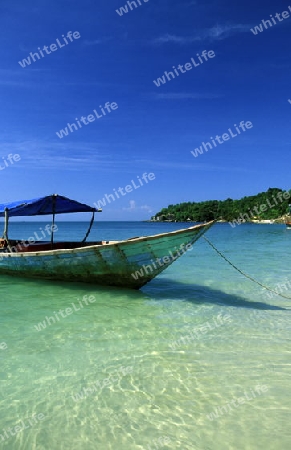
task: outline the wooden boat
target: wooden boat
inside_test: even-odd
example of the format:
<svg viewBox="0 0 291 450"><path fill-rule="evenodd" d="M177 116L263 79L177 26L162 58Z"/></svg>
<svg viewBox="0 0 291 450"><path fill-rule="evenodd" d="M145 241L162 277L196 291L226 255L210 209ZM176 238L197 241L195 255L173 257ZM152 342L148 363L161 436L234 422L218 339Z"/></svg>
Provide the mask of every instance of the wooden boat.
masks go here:
<svg viewBox="0 0 291 450"><path fill-rule="evenodd" d="M214 221L171 232L145 237L137 237L120 241L104 241L86 242L94 220L94 213L101 211L83 204L55 195L34 200L0 205L0 216L5 216L5 226L0 253L0 273L16 276L40 278L54 280L74 281L138 289L155 277L181 256L213 225ZM33 242L10 240L8 236L8 220L9 216L26 215L38 215L53 214L52 236L50 242L37 241ZM82 242L53 242L54 215L66 212L85 212L90 210L93 214L90 226L85 238Z"/></svg>

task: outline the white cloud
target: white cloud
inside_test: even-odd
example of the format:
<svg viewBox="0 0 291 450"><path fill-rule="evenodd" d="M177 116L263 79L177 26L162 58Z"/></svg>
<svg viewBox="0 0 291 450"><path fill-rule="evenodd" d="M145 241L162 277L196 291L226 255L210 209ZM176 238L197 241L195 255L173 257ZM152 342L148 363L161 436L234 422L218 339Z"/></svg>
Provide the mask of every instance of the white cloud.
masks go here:
<svg viewBox="0 0 291 450"><path fill-rule="evenodd" d="M145 210L149 212L152 212L152 208L151 207L147 205L144 205L140 207L141 210Z"/></svg>
<svg viewBox="0 0 291 450"><path fill-rule="evenodd" d="M217 23L214 27L202 30L199 34L194 35L190 36L181 36L169 34L168 33L153 40L152 43L159 45L169 43L174 43L180 45L186 45L195 42L203 41L208 40L212 41L217 40L222 40L227 38L232 35L245 32L249 32L251 25L245 24L240 24L218 25Z"/></svg>
<svg viewBox="0 0 291 450"><path fill-rule="evenodd" d="M143 211L152 212L152 207L151 207L147 205L137 206L136 202L133 200L132 199L129 203L130 206L126 208L126 207L121 209L124 211L130 211L128 212L136 211Z"/></svg>
<svg viewBox="0 0 291 450"><path fill-rule="evenodd" d="M121 208L125 211L132 211L136 210L136 202L134 200L130 200L129 204L131 205L127 208Z"/></svg>
<svg viewBox="0 0 291 450"><path fill-rule="evenodd" d="M224 39L234 34L248 32L250 31L250 25L244 24L238 24L234 25L217 25L214 27L206 31L204 38L217 39Z"/></svg>

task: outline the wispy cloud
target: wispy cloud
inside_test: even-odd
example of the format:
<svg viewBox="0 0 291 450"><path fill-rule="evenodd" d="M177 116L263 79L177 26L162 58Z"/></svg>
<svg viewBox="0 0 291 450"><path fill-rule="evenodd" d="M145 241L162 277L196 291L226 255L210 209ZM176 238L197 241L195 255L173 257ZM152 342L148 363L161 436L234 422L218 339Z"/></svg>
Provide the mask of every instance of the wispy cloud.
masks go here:
<svg viewBox="0 0 291 450"><path fill-rule="evenodd" d="M182 45L189 44L193 43L194 41L201 40L199 37L190 36L190 37L183 36L179 36L166 33L165 35L159 37L152 40L152 43L155 44L160 45L168 43L173 43Z"/></svg>
<svg viewBox="0 0 291 450"><path fill-rule="evenodd" d="M251 25L245 24L238 24L218 25L207 29L201 30L201 32L191 36L181 36L177 35L169 34L168 33L153 40L152 41L153 44L160 45L170 43L174 43L180 45L185 45L190 44L194 42L205 41L210 40L208 41L222 40L239 33L249 32Z"/></svg>
<svg viewBox="0 0 291 450"><path fill-rule="evenodd" d="M143 170L151 171L151 166L147 166L130 156L126 157L117 156L121 144L111 145L101 142L88 142L84 141L72 142L54 142L49 139L45 140L38 139L32 140L19 140L11 142L9 138L3 138L0 143L1 148L6 150L0 151L0 159L11 153L20 155L21 159L15 167L22 170L28 167L32 170L37 170L42 169L51 170L82 171L80 170L104 172L112 174L123 172L123 173L136 174L135 163Z"/></svg>
<svg viewBox="0 0 291 450"><path fill-rule="evenodd" d="M113 38L110 37L106 37L102 38L93 40L89 41L91 40L84 40L83 43L84 45L89 46L99 45L104 43L107 42Z"/></svg>
<svg viewBox="0 0 291 450"><path fill-rule="evenodd" d="M32 89L35 88L35 84L26 82L25 81L7 80L0 80L0 86L20 88L28 88Z"/></svg>
<svg viewBox="0 0 291 450"><path fill-rule="evenodd" d="M138 160L145 165L158 168L167 170L168 169L177 169L195 171L213 171L232 172L236 172L251 173L249 172L257 173L257 170L247 169L237 166L238 167L232 166L223 166L201 163L183 163L176 161L169 161L147 160Z"/></svg>
<svg viewBox="0 0 291 450"><path fill-rule="evenodd" d="M209 99L216 99L221 98L224 96L222 94L202 93L184 93L180 92L182 93L163 93L153 94L156 99L175 100L179 100L179 99L183 100L194 99L192 100Z"/></svg>
<svg viewBox="0 0 291 450"><path fill-rule="evenodd" d="M217 25L214 27L205 31L204 39L210 39L217 40L215 39L221 40L229 37L230 36L235 34L249 32L250 28L251 25L245 24L238 24L234 25Z"/></svg>
<svg viewBox="0 0 291 450"><path fill-rule="evenodd" d="M41 82L43 86L43 74L45 71L45 69L37 69L31 68L29 72L25 72L20 68L15 70L11 69L0 69L0 86L11 87L31 88L35 88L37 84L36 79L32 80L31 79L32 76L41 77Z"/></svg>
<svg viewBox="0 0 291 450"><path fill-rule="evenodd" d="M33 140L28 141L10 142L1 142L1 147L5 148L5 154L12 153L21 155L21 160L17 165L18 168L29 167L32 169L48 168L46 169L75 170L86 169L91 170L89 168L110 166L112 159L110 152L98 143L92 144L84 143L80 142L67 144L63 143L56 143Z"/></svg>

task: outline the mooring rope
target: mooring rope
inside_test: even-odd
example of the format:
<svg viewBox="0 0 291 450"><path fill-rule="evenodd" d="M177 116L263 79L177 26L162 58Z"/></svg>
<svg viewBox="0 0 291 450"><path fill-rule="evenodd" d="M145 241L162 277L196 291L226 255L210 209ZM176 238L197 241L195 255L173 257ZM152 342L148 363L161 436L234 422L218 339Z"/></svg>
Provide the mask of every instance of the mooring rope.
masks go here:
<svg viewBox="0 0 291 450"><path fill-rule="evenodd" d="M204 235L203 237L212 248L229 264L236 270L245 277L262 287L269 291L274 293L277 295L289 300L291 300L291 297L286 296L276 291L261 283L242 271L229 260L215 247L213 243L208 240Z"/></svg>

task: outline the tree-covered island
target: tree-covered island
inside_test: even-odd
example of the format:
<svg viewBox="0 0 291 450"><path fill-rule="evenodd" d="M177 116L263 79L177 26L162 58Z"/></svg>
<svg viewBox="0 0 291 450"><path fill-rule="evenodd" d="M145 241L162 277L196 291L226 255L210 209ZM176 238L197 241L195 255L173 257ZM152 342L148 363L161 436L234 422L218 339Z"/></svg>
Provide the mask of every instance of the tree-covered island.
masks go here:
<svg viewBox="0 0 291 450"><path fill-rule="evenodd" d="M223 200L211 200L200 202L187 202L169 206L163 209L150 219L153 221L173 221L179 222L190 221L201 222L213 220L229 221L238 221L238 223L247 222L253 222L267 220L283 222L285 217L288 213L289 209L288 205L291 203L291 190L287 191L277 188L269 188L266 192L262 192L256 195L244 197L238 200L234 200L230 198Z"/></svg>

